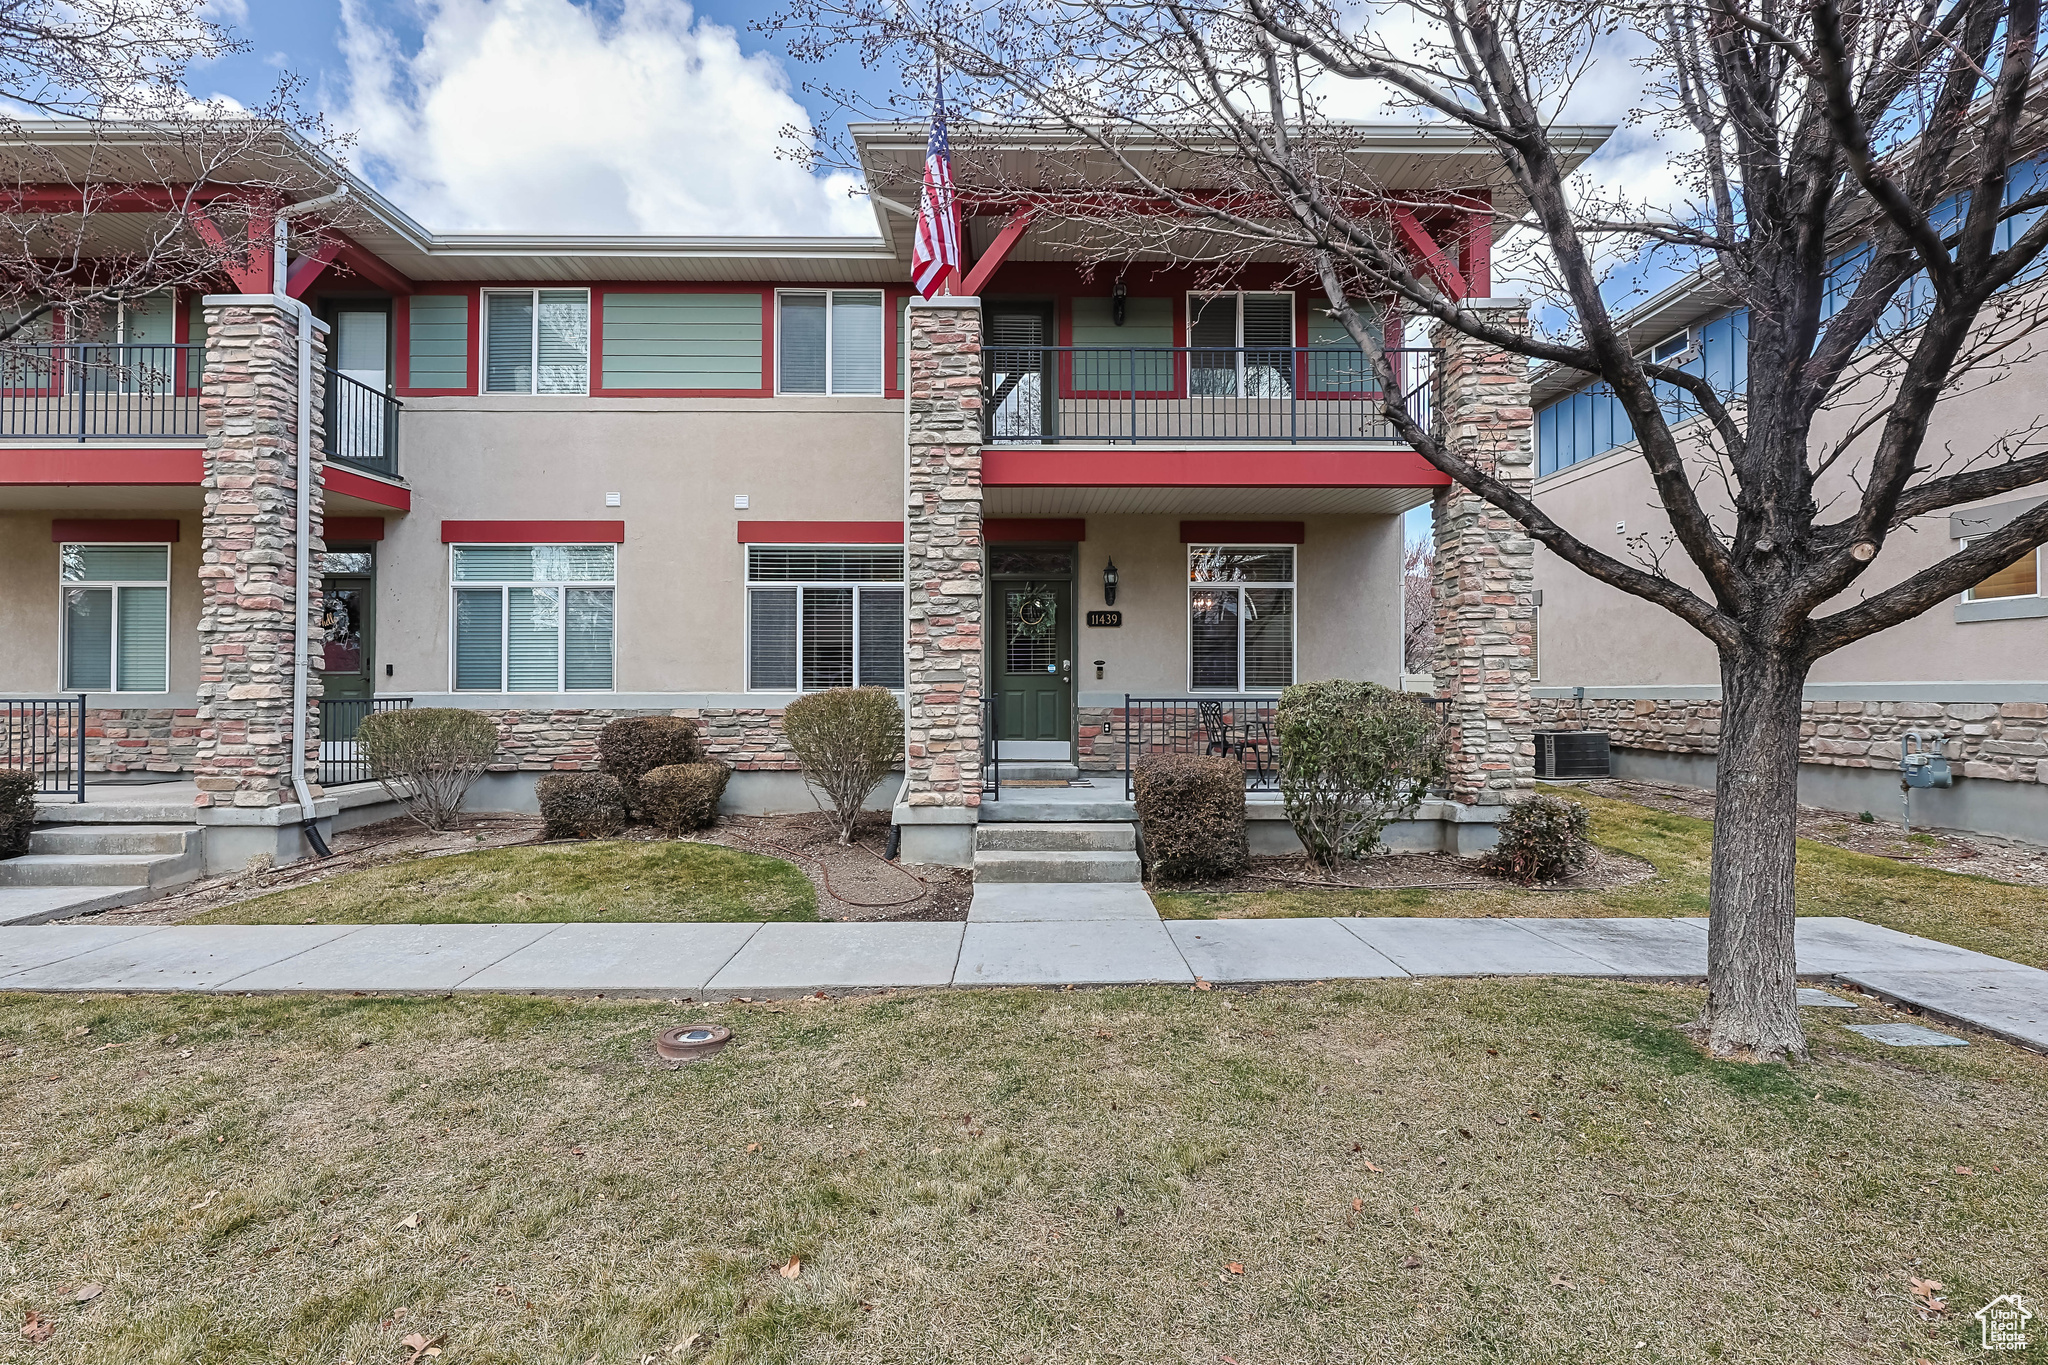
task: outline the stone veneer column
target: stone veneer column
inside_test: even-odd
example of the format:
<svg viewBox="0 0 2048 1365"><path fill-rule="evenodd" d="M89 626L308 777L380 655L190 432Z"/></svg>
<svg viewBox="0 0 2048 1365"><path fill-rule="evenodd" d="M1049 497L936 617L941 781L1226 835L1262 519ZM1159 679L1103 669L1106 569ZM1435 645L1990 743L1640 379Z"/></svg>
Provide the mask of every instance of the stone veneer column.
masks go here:
<svg viewBox="0 0 2048 1365"><path fill-rule="evenodd" d="M292 671L296 665L293 615L296 566L297 317L264 296L213 296L206 298L207 352L201 402L206 434L202 536L199 710L200 738L194 765L201 806L268 807L296 803L291 787ZM322 519L320 423L326 341L319 326L314 328L312 552L319 553ZM308 684L307 779L317 778L319 673ZM318 619L317 578L309 610Z"/></svg>
<svg viewBox="0 0 2048 1365"><path fill-rule="evenodd" d="M972 861L972 829L980 806L985 592L982 526L982 317L978 298L912 299L907 314L905 534L907 617L905 782L897 804L897 823L905 827L905 855L921 861Z"/></svg>
<svg viewBox="0 0 2048 1365"><path fill-rule="evenodd" d="M1434 669L1437 695L1451 698L1454 733L1449 790L1464 805L1501 805L1533 785L1531 678L1535 619L1532 540L1515 520L1455 484L1437 494L1434 509L1436 639ZM1526 360L1441 326L1432 343L1442 349L1438 402L1442 430L1450 448L1489 469L1497 478L1528 492L1534 473L1533 417ZM1469 301L1499 326L1520 330L1527 327L1526 305L1520 300Z"/></svg>

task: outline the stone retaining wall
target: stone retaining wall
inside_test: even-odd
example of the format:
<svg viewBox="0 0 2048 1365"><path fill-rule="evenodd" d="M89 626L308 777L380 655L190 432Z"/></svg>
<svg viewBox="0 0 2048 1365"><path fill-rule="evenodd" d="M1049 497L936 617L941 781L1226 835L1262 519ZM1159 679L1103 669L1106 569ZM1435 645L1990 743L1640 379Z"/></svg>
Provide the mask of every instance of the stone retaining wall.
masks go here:
<svg viewBox="0 0 2048 1365"><path fill-rule="evenodd" d="M1947 739L1941 750L1961 776L2003 781L2048 783L2048 702L1967 703L1807 700L1801 730L1801 762L1827 766L1897 770L1901 737L1908 729L1939 732ZM1533 700L1536 728L1605 730L1614 747L1684 754L1711 755L1717 752L1722 703L1717 699L1629 698L1538 698Z"/></svg>
<svg viewBox="0 0 2048 1365"><path fill-rule="evenodd" d="M490 766L494 772L595 770L597 766L597 738L604 725L614 719L632 716L671 715L697 721L709 756L727 762L739 771L799 771L802 765L788 749L781 727L781 709L725 708L678 708L666 709L484 710L501 732L498 760Z"/></svg>

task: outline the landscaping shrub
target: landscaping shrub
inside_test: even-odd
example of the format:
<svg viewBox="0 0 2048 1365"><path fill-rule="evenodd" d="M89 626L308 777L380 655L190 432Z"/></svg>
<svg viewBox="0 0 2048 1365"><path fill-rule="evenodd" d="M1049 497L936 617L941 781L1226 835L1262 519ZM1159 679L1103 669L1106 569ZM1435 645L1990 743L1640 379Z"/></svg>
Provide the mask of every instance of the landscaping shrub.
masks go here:
<svg viewBox="0 0 2048 1365"><path fill-rule="evenodd" d="M655 769L698 762L705 756L695 722L675 716L640 716L615 719L603 727L597 740L600 768L621 783L629 809L644 812L639 790L640 778Z"/></svg>
<svg viewBox="0 0 2048 1365"><path fill-rule="evenodd" d="M716 818L718 804L733 769L719 760L663 766L644 774L638 783L642 815L666 837L675 838L687 831L706 827Z"/></svg>
<svg viewBox="0 0 2048 1365"><path fill-rule="evenodd" d="M1498 826L1499 843L1481 858L1482 870L1526 884L1561 879L1586 862L1590 852L1588 809L1579 803L1547 795L1535 795L1516 802Z"/></svg>
<svg viewBox="0 0 2048 1365"><path fill-rule="evenodd" d="M902 711L894 695L883 688L833 688L807 694L790 703L783 715L783 728L788 744L803 766L806 781L822 795L835 815L841 844L848 844L863 803L902 756L904 739Z"/></svg>
<svg viewBox="0 0 2048 1365"><path fill-rule="evenodd" d="M35 812L34 796L37 786L36 776L32 771L0 767L0 859L20 856L28 852Z"/></svg>
<svg viewBox="0 0 2048 1365"><path fill-rule="evenodd" d="M495 724L481 712L451 708L423 708L377 711L362 720L355 737L358 751L387 792L403 804L409 816L430 830L446 830L454 820L467 792L497 754L498 734Z"/></svg>
<svg viewBox="0 0 2048 1365"><path fill-rule="evenodd" d="M1188 755L1161 755L1142 760L1137 766L1134 781L1137 810L1153 875L1176 881L1199 881L1229 876L1243 869L1248 860L1245 814L1245 770L1237 759Z"/></svg>
<svg viewBox="0 0 2048 1365"><path fill-rule="evenodd" d="M544 822L543 839L604 838L618 834L627 824L627 809L622 783L607 773L556 773L541 778L535 786Z"/></svg>
<svg viewBox="0 0 2048 1365"><path fill-rule="evenodd" d="M1376 848L1385 825L1411 812L1446 770L1448 737L1428 698L1397 692L1370 682L1335 680L1290 686L1281 693L1276 722L1282 794L1289 819L1313 862L1323 866L1340 857L1361 858Z"/></svg>

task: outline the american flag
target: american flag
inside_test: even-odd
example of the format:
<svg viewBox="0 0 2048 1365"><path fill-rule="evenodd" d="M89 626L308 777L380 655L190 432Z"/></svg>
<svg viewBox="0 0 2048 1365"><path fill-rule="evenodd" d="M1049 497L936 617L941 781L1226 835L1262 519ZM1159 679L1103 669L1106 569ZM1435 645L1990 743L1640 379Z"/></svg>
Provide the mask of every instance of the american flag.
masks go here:
<svg viewBox="0 0 2048 1365"><path fill-rule="evenodd" d="M949 275L962 265L942 89L937 91L925 165L925 171L916 220L912 267L913 281L922 296L930 299Z"/></svg>

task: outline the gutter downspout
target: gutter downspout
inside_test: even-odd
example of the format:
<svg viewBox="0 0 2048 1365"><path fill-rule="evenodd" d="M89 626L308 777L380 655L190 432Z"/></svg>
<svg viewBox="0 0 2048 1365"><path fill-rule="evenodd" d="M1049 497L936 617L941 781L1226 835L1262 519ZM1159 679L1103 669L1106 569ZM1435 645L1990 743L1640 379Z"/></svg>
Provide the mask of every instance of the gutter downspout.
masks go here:
<svg viewBox="0 0 2048 1365"><path fill-rule="evenodd" d="M288 293L288 219L347 197L346 188L327 196L283 207L273 220L273 300L296 317L298 349L295 538L294 649L292 704L292 753L290 770L294 791L302 812L301 830L321 859L332 856L317 828L313 797L304 775L308 719L308 620L310 609L310 513L312 469L311 404L313 387L312 332L317 323L308 305Z"/></svg>

